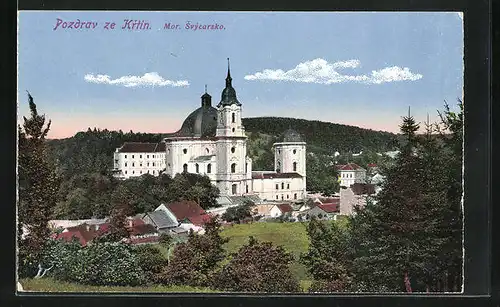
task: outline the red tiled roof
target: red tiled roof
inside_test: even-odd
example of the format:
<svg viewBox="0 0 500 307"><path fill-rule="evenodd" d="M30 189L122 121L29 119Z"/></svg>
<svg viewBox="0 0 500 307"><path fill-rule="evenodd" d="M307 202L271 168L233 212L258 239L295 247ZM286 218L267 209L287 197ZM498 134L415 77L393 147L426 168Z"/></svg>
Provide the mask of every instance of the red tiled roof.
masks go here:
<svg viewBox="0 0 500 307"><path fill-rule="evenodd" d="M280 210L282 213L291 212L293 211L293 207L289 204L279 204L277 205Z"/></svg>
<svg viewBox="0 0 500 307"><path fill-rule="evenodd" d="M123 145L119 150L119 152L128 153L132 153L153 152L165 152L166 150L166 145L164 142L156 143L134 142L127 142L123 144Z"/></svg>
<svg viewBox="0 0 500 307"><path fill-rule="evenodd" d="M290 173L252 173L252 179L263 179L282 178L302 178L303 176L297 173L292 173L294 172Z"/></svg>
<svg viewBox="0 0 500 307"><path fill-rule="evenodd" d="M208 214L204 214L204 215L188 217L188 220L193 224L197 226L202 226L207 222L209 221L211 216Z"/></svg>
<svg viewBox="0 0 500 307"><path fill-rule="evenodd" d="M345 165L337 165L335 166L337 170L342 171L351 171L355 170L362 169L360 166L354 163L349 163Z"/></svg>
<svg viewBox="0 0 500 307"><path fill-rule="evenodd" d="M337 203L325 203L321 205L318 205L319 208L328 213L339 212L339 204Z"/></svg>
<svg viewBox="0 0 500 307"><path fill-rule="evenodd" d="M350 187L355 195L366 195L375 194L375 185L373 184L359 183L355 183L350 186Z"/></svg>
<svg viewBox="0 0 500 307"><path fill-rule="evenodd" d="M371 163L366 166L368 167L377 167L377 164L373 163Z"/></svg>
<svg viewBox="0 0 500 307"><path fill-rule="evenodd" d="M188 218L200 216L205 214L205 212L196 202L192 201L178 201L180 202L171 203L166 206L176 217L178 221L184 220Z"/></svg>
<svg viewBox="0 0 500 307"><path fill-rule="evenodd" d="M69 241L74 237L78 238L82 246L84 246L98 236L102 235L109 230L109 223L105 223L98 225L94 225L82 224L77 226L71 227L66 228L67 231L63 232L55 237L57 239L63 239Z"/></svg>
<svg viewBox="0 0 500 307"><path fill-rule="evenodd" d="M316 202L320 202L324 204L325 203L338 203L340 202L340 198L338 197L319 197Z"/></svg>
<svg viewBox="0 0 500 307"><path fill-rule="evenodd" d="M149 224L143 224L145 223L142 224L135 225L133 226L128 228L129 234L134 236L138 236L142 235L158 233L155 227L153 225Z"/></svg>

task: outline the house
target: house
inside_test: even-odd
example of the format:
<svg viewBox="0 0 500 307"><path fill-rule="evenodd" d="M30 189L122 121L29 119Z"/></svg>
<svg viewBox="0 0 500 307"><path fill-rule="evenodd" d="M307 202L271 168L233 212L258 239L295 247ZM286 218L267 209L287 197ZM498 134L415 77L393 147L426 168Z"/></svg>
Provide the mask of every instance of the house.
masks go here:
<svg viewBox="0 0 500 307"><path fill-rule="evenodd" d="M50 220L48 223L49 228L53 230L58 229L65 229L71 227L73 227L84 224L93 225L100 225L109 222L109 218L105 218L101 219L93 219L71 220Z"/></svg>
<svg viewBox="0 0 500 307"><path fill-rule="evenodd" d="M275 217L279 217L287 213L291 214L293 211L293 209L291 205L287 203L283 204L276 204L270 209L269 213L270 217L277 218Z"/></svg>
<svg viewBox="0 0 500 307"><path fill-rule="evenodd" d="M199 204L193 201L179 201L166 205L166 208L171 212L173 216L175 216L178 222L186 222L191 223L197 226L202 226L210 219L210 215L203 210Z"/></svg>
<svg viewBox="0 0 500 307"><path fill-rule="evenodd" d="M78 240L82 246L88 245L91 241L97 237L102 235L109 230L109 223L102 224L98 225L90 225L85 223L76 226L70 227L65 228L61 233L55 233L52 237L57 240L61 239L69 242L74 238L78 239Z"/></svg>
<svg viewBox="0 0 500 307"><path fill-rule="evenodd" d="M271 209L276 205L272 204L260 204L253 207L252 212L252 214L256 215L265 216L270 216L270 213Z"/></svg>
<svg viewBox="0 0 500 307"><path fill-rule="evenodd" d="M142 220L139 219L135 220L131 220L128 228L129 234L129 238L124 239L124 242L132 244L140 244L153 243L157 243L159 239L159 233L154 225L144 223Z"/></svg>
<svg viewBox="0 0 500 307"><path fill-rule="evenodd" d="M327 203L323 204L319 204L310 209L306 211L301 212L300 215L308 219L312 217L315 217L319 219L336 219L336 215L339 214L339 203Z"/></svg>
<svg viewBox="0 0 500 307"><path fill-rule="evenodd" d="M365 184L357 183L352 185L348 188L341 188L340 193L341 193L340 202L340 215L350 215L354 214L354 207L358 206L361 207L365 206L367 197L375 194L375 185L371 184Z"/></svg>
<svg viewBox="0 0 500 307"><path fill-rule="evenodd" d="M353 183L366 183L366 170L354 163L349 163L344 165L337 165L335 166L339 174L340 186L350 187Z"/></svg>
<svg viewBox="0 0 500 307"><path fill-rule="evenodd" d="M160 205L155 211L146 213L141 219L147 224L153 225L158 232L163 233L168 233L170 229L177 227L180 224L175 216L168 210L163 210Z"/></svg>

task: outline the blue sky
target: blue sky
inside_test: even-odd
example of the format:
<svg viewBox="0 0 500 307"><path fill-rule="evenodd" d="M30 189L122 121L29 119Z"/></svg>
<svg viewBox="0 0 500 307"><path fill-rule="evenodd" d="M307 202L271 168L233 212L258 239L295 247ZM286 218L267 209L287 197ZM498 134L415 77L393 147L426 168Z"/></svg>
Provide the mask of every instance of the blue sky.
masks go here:
<svg viewBox="0 0 500 307"><path fill-rule="evenodd" d="M117 12L44 12L19 12L19 60L18 83L20 116L28 114L26 89L32 94L40 111L53 121L50 138L68 137L89 127L149 132L171 132L177 130L186 116L198 107L206 83L214 105L218 103L225 81L228 57L230 58L233 83L243 107L243 117L270 116L284 116L334 122L378 130L397 131L400 120L410 106L418 121L424 121L428 112L433 120L445 99L452 104L462 95L463 79L463 43L462 20L457 13L376 13L368 12L346 13L315 13ZM58 19L66 22L89 21L98 23L95 29L62 28L62 24L54 31ZM121 30L125 19L148 21L151 28L147 30ZM192 24L217 24L225 26L223 30L185 30L187 20ZM181 26L178 30L162 29L167 22ZM114 30L103 29L107 21L117 23Z"/></svg>

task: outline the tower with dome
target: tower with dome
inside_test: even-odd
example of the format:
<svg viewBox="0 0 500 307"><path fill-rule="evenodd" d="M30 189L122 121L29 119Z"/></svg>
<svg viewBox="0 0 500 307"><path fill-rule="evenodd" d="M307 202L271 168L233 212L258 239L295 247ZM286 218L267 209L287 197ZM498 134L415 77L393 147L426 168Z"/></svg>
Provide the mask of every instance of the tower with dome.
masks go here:
<svg viewBox="0 0 500 307"><path fill-rule="evenodd" d="M206 91L201 97L201 106L189 114L178 131L169 134L159 143L126 143L114 152L114 169L119 178L128 178L145 174L158 175L163 172L173 177L178 173L187 172L208 176L212 183L219 188L221 195L244 195L255 194L265 200L293 200L305 198L306 188L306 144L302 136L291 128L286 131L278 142L273 145L275 156L275 169L268 171L252 171L252 158L247 156L247 138L242 121L242 104L238 99L235 88L233 86L228 58L228 66L225 87L222 91L220 100L214 108L211 96Z"/></svg>

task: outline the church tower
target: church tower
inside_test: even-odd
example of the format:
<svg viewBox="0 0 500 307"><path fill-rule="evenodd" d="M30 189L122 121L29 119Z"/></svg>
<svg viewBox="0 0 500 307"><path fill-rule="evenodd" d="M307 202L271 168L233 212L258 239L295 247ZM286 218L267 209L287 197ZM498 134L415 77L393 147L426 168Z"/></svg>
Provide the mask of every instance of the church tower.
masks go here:
<svg viewBox="0 0 500 307"><path fill-rule="evenodd" d="M279 173L297 173L306 178L306 144L299 133L292 129L288 129L284 134L283 139L273 145L275 153L275 171Z"/></svg>
<svg viewBox="0 0 500 307"><path fill-rule="evenodd" d="M232 80L230 72L229 59L228 60L228 68L226 80L226 85L222 93L220 102L217 106L218 110L216 135L217 167L217 185L222 195L240 195L251 192L251 176L248 176L249 172L249 162L246 156L246 143L247 139L244 128L242 124L242 104L237 100L236 92L232 85Z"/></svg>

